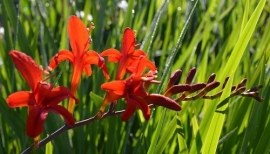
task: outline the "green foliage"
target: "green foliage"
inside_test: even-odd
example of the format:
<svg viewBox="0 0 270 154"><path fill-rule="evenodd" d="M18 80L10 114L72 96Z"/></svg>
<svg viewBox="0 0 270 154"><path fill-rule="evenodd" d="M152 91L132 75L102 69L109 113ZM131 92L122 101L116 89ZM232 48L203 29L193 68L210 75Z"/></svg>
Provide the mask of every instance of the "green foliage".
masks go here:
<svg viewBox="0 0 270 154"><path fill-rule="evenodd" d="M34 1L22 0L18 1L0 0L0 27L4 27L4 34L0 34L0 153L18 153L29 147L33 143L33 139L27 137L25 131L25 125L27 114L27 108L11 109L7 106L5 99L13 92L20 90L29 90L28 86L14 67L8 54L10 50L15 49L29 54L39 64L45 68L52 56L62 49L69 49L67 33L67 23L70 15L77 14L86 25L90 25L89 17L94 22L95 28L92 32L92 43L90 48L99 52L112 47L121 50L123 29L127 26L137 31L137 42L142 43L141 47L157 65L162 85L150 87L150 91L160 93L164 91L168 78L175 69L183 69L183 74L180 83L184 83L184 78L192 67L197 67L197 72L193 82L205 82L211 73L216 73L218 79L222 84L226 76L231 77L221 98L216 100L205 100L201 99L190 102L180 102L182 110L177 112L158 107L151 110L151 119L145 122L139 110L128 122L122 122L120 116L112 116L96 122L70 130L60 135L45 146L38 149L33 153L194 153L270 153L269 131L270 127L270 69L270 22L269 17L270 5L269 1L263 0L258 1L254 0L247 1L221 0L199 1L195 7L196 1L163 0L129 0L127 9L118 8L119 1L115 0L69 1ZM77 94L81 103L75 107L74 116L77 122L94 116L98 111L105 93L100 89L100 85L105 82L101 71L93 66L93 75L88 78L83 75ZM247 89L262 83L263 88L259 93L265 101L261 103L251 98L237 97L230 98L222 107L216 108L220 103L230 95L229 86L238 83L246 76L247 80ZM51 112L45 124L45 129L40 138L41 140L64 125L63 119ZM52 78L50 82L69 87L71 68L69 63L64 63L55 71L62 72L58 79ZM115 72L115 64L107 64L112 79ZM122 101L116 105L116 110L123 110L126 104ZM62 104L67 107L67 100Z"/></svg>

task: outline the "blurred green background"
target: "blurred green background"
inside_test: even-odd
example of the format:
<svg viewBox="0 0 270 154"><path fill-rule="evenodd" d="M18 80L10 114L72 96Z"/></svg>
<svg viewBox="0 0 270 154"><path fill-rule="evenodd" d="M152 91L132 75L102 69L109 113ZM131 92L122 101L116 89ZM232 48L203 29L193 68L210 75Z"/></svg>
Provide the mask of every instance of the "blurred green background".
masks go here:
<svg viewBox="0 0 270 154"><path fill-rule="evenodd" d="M67 23L70 15L78 15L87 26L94 21L95 27L91 34L92 40L91 49L100 52L111 47L121 50L122 35L125 27L130 27L137 31L137 43L141 43L140 47L149 54L149 58L154 61L158 68L161 85L151 87L149 92L162 93L166 85L167 79L174 70L183 69L183 76L179 83L184 83L188 71L193 67L197 67L197 73L193 82L206 82L208 77L212 73L216 73L219 82L223 83L225 76L232 76L228 85L237 84L244 78L248 78L247 89L262 83L263 89L259 92L265 101L261 103L251 98L236 97L232 98L221 108L224 112L215 112L217 105L229 95L228 87L221 98L216 100L205 100L201 99L190 102L180 102L183 111L176 112L159 107L151 110L151 117L149 121L145 121L139 110L128 122L122 122L119 116L110 117L103 120L73 129L60 135L47 145L38 149L32 153L195 153L270 153L270 102L269 98L270 90L270 64L269 60L270 52L270 24L269 19L270 5L269 0L199 0L193 12L196 1L188 0L183 1L177 0L77 0L58 1L46 0L0 0L0 111L0 153L19 153L28 147L33 143L33 139L27 137L25 131L25 125L27 114L27 108L10 109L7 105L5 100L10 93L20 90L29 90L28 86L13 65L8 53L10 50L14 49L24 52L32 57L39 64L46 68L51 57L62 49L70 49L67 33ZM98 111L105 92L100 89L100 85L106 82L100 70L93 66L93 75L87 79L84 74L76 96L80 99L81 103L75 107L74 116L77 122L94 116ZM64 124L63 120L56 114L50 113L46 121L45 128L40 138L41 139L54 132ZM62 63L56 70L63 73L57 78L52 78L49 82L69 87L71 68L69 63ZM111 78L113 78L117 65L107 63ZM117 111L125 108L125 102L118 102ZM61 104L67 107L67 100Z"/></svg>

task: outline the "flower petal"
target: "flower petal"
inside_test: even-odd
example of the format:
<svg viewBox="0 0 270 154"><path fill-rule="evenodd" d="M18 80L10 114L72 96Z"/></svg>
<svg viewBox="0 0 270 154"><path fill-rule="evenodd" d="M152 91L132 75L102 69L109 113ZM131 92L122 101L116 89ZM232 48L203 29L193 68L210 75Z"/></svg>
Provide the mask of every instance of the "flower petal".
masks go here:
<svg viewBox="0 0 270 154"><path fill-rule="evenodd" d="M74 58L74 56L72 52L68 50L62 50L58 52L51 60L49 65L52 69L56 68L59 63L65 60L67 60L73 64Z"/></svg>
<svg viewBox="0 0 270 154"><path fill-rule="evenodd" d="M100 56L105 57L103 56L108 56L108 61L111 62L119 62L122 56L120 52L118 50L111 48L112 49L108 49L104 51L101 53L100 52Z"/></svg>
<svg viewBox="0 0 270 154"><path fill-rule="evenodd" d="M125 111L123 112L121 120L123 121L127 121L134 113L136 110L136 104L133 103L129 101L127 101L127 103Z"/></svg>
<svg viewBox="0 0 270 154"><path fill-rule="evenodd" d="M58 104L62 101L67 98L73 98L77 104L78 102L79 104L79 100L72 94L68 88L61 86L59 86L51 90L49 94L46 97L42 103L43 106L54 106Z"/></svg>
<svg viewBox="0 0 270 154"><path fill-rule="evenodd" d="M7 103L10 108L22 107L27 106L30 104L34 104L35 102L34 98L32 93L28 91L21 91L17 92L10 94L6 100Z"/></svg>
<svg viewBox="0 0 270 154"><path fill-rule="evenodd" d="M89 33L83 23L79 18L75 16L71 16L69 19L68 24L68 32L69 38L73 53L74 53L75 57L77 57L82 56L84 52L86 52L89 46Z"/></svg>
<svg viewBox="0 0 270 154"><path fill-rule="evenodd" d="M138 97L130 97L128 101L131 103L136 104L137 107L138 105L138 107L143 113L145 119L148 120L149 120L150 116L150 107L149 109L148 105L145 101Z"/></svg>
<svg viewBox="0 0 270 154"><path fill-rule="evenodd" d="M122 56L127 56L129 54L133 53L135 50L135 45L136 41L135 38L135 34L133 30L131 28L127 27L124 31L124 32L122 40Z"/></svg>
<svg viewBox="0 0 270 154"><path fill-rule="evenodd" d="M125 75L127 71L127 67L129 67L130 61L129 59L125 58L121 58L120 62L119 62L117 71L116 76L116 80L120 80L123 79L123 78Z"/></svg>
<svg viewBox="0 0 270 154"><path fill-rule="evenodd" d="M14 50L13 50L10 52L9 53L13 61L15 66L19 71L26 81L32 90L33 91L35 90L36 86L38 83L42 78L43 71L40 68L33 59L29 56L21 52Z"/></svg>
<svg viewBox="0 0 270 154"><path fill-rule="evenodd" d="M132 56L133 58L137 57L135 58L140 58L140 56L145 56L147 59L147 55L143 50L137 49L139 50L135 50Z"/></svg>
<svg viewBox="0 0 270 154"><path fill-rule="evenodd" d="M39 82L37 86L36 91L34 91L34 95L37 105L38 103L41 107L44 106L42 103L45 98L46 100L47 95L50 93L53 88L53 85L46 82Z"/></svg>
<svg viewBox="0 0 270 154"><path fill-rule="evenodd" d="M38 135L42 133L44 125L44 122L48 114L48 111L41 108L37 105L32 105L30 106L29 107L29 114L27 118L27 122L26 131L28 136L34 138L38 136Z"/></svg>
<svg viewBox="0 0 270 154"><path fill-rule="evenodd" d="M75 63L77 64L73 65L73 70L71 80L71 92L74 96L76 92L81 78L82 70L83 72L83 67L82 63ZM74 99L70 99L69 104L68 110L71 112L72 112L74 103Z"/></svg>
<svg viewBox="0 0 270 154"><path fill-rule="evenodd" d="M124 81L119 81L120 80L116 81L113 81L105 83L101 85L101 89L104 90L112 91L116 94L119 95L123 95L125 93L126 85Z"/></svg>
<svg viewBox="0 0 270 154"><path fill-rule="evenodd" d="M84 55L83 60L84 68L86 75L90 76L92 72L90 66L88 65L93 64L97 65L100 69L101 68L106 79L109 79L108 71L105 64L104 59L104 58L100 56L97 52L93 51L90 51L88 52ZM88 67L90 68L85 68Z"/></svg>
<svg viewBox="0 0 270 154"><path fill-rule="evenodd" d="M152 104L162 106L176 111L180 111L181 110L181 106L175 101L171 99L168 97L162 95L156 94L151 94L147 96L144 99L148 104Z"/></svg>
<svg viewBox="0 0 270 154"><path fill-rule="evenodd" d="M66 123L70 126L73 126L75 123L75 121L71 113L70 112L69 113L67 109L62 106L57 105L51 106L50 106L46 109L49 110L61 115L64 119Z"/></svg>
<svg viewBox="0 0 270 154"><path fill-rule="evenodd" d="M157 70L157 69L154 63L148 59L146 59L146 67L153 71Z"/></svg>
<svg viewBox="0 0 270 154"><path fill-rule="evenodd" d="M91 76L92 75L92 71L91 66L87 65L84 67L84 71L87 76Z"/></svg>
<svg viewBox="0 0 270 154"><path fill-rule="evenodd" d="M118 95L116 94L112 91L108 91L106 94L106 95L100 108L100 111L103 113L107 105L108 104L119 99L123 97L123 95Z"/></svg>

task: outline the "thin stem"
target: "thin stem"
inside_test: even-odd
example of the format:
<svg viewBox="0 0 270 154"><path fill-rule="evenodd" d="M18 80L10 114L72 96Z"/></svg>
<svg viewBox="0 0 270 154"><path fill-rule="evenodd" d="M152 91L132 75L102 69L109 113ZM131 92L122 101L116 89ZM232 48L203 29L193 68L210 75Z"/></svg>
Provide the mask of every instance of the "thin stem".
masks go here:
<svg viewBox="0 0 270 154"><path fill-rule="evenodd" d="M97 121L96 116L93 116L93 117L77 122L76 122L74 126L69 126L66 124L54 132L50 135L45 138L38 143L40 144L36 145L35 143L33 144L22 152L21 154L25 154L29 153L32 149L39 148L45 145L59 135L68 130L72 129L76 127L82 126ZM111 116L115 116L120 115L126 110L119 110L121 111L109 112L111 111L106 112L100 120L104 119L105 118ZM149 107L151 107L154 105L150 104Z"/></svg>
<svg viewBox="0 0 270 154"><path fill-rule="evenodd" d="M97 116L93 116L93 117L80 121L76 122L74 126L70 126L66 124L54 132L50 135L45 138L38 143L38 145L35 143L33 144L22 152L21 154L28 154L32 149L36 149L41 147L45 145L59 135L66 131L74 128L77 127L85 125L92 123L96 121L98 121L96 117ZM110 109L98 120L101 120L105 118L111 116L115 116L120 115L126 110L115 111L115 112L111 109ZM152 104L147 105L151 108L152 108L155 106ZM113 103L115 102L110 103L113 104L112 106L116 105Z"/></svg>

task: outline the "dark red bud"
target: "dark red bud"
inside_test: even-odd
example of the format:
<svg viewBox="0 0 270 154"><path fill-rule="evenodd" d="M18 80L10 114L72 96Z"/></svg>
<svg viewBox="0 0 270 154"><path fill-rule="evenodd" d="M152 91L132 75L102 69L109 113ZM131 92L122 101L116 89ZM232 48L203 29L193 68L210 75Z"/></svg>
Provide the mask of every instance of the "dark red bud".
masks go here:
<svg viewBox="0 0 270 154"><path fill-rule="evenodd" d="M247 92L252 92L257 91L263 87L263 85L260 85L256 86L248 90Z"/></svg>
<svg viewBox="0 0 270 154"><path fill-rule="evenodd" d="M244 87L239 87L241 88L237 89L237 93L239 94L243 93L246 89L246 87L242 86Z"/></svg>
<svg viewBox="0 0 270 154"><path fill-rule="evenodd" d="M222 89L224 89L226 85L228 80L229 80L230 77L228 77L230 76L226 77L222 87Z"/></svg>
<svg viewBox="0 0 270 154"><path fill-rule="evenodd" d="M195 67L191 69L188 74L186 80L186 84L191 84L196 72L196 68Z"/></svg>
<svg viewBox="0 0 270 154"><path fill-rule="evenodd" d="M181 106L174 100L170 98L163 95L157 94L149 94L148 96L144 97L144 99L148 104L152 104L165 107L170 109L172 110L179 111L181 110Z"/></svg>
<svg viewBox="0 0 270 154"><path fill-rule="evenodd" d="M191 86L187 84L178 84L180 85L175 85L171 87L167 90L166 91L164 94L165 96L169 97L176 94L186 91L189 91L191 88Z"/></svg>
<svg viewBox="0 0 270 154"><path fill-rule="evenodd" d="M208 92L218 87L220 84L220 83L215 81L213 82L212 82L206 85L205 90L207 92Z"/></svg>
<svg viewBox="0 0 270 154"><path fill-rule="evenodd" d="M168 83L167 88L167 89L176 84L176 82L180 79L182 72L182 70L176 70L171 76Z"/></svg>
<svg viewBox="0 0 270 154"><path fill-rule="evenodd" d="M214 74L213 72L209 77L207 82L208 84L214 81L216 76L215 72Z"/></svg>
<svg viewBox="0 0 270 154"><path fill-rule="evenodd" d="M245 77L243 80L242 78L242 81L238 84L236 89L240 89L239 88L244 86L246 84L247 80Z"/></svg>
<svg viewBox="0 0 270 154"><path fill-rule="evenodd" d="M259 96L258 92L250 92L248 93L243 93L241 94L242 96L251 97L255 99L260 102L263 102L265 100Z"/></svg>
<svg viewBox="0 0 270 154"><path fill-rule="evenodd" d="M234 91L236 88L236 86L234 85L231 87L231 91Z"/></svg>
<svg viewBox="0 0 270 154"><path fill-rule="evenodd" d="M192 93L200 90L206 87L206 84L204 83L199 83L191 85L191 90L190 88L189 93Z"/></svg>

